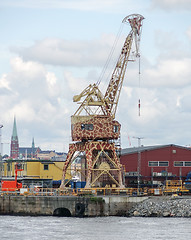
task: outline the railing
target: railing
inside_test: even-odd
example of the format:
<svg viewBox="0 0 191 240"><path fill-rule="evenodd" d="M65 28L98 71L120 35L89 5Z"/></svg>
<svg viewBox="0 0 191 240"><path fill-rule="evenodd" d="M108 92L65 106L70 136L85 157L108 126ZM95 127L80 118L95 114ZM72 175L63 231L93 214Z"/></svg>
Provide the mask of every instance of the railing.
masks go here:
<svg viewBox="0 0 191 240"><path fill-rule="evenodd" d="M31 188L33 189L27 188L16 189L12 188L2 188L0 192L1 196L4 195L23 195L28 196L26 195L47 196L56 196L67 195L71 195L73 194L73 190L68 190L70 189L65 190L61 190L56 188L44 188L38 187L40 188Z"/></svg>
<svg viewBox="0 0 191 240"><path fill-rule="evenodd" d="M0 191L1 196L4 195L11 195L38 196L89 196L95 195L98 196L117 195L130 196L147 195L147 192L142 189L141 190L139 194L138 193L138 189L136 188L125 188L121 189L117 188L87 188L89 189L83 188L79 188L75 189L67 188L63 190L62 190L58 188L43 188L39 187L37 188L31 188L33 189L27 188L15 189L5 188Z"/></svg>
<svg viewBox="0 0 191 240"><path fill-rule="evenodd" d="M37 188L31 188L33 189L27 188L15 189L7 188L1 189L0 194L3 195L27 195L46 196L62 196L73 195L75 196L92 195L137 195L137 189L135 188L126 188L122 189L116 188L87 188L89 189L83 188L79 188L75 189L67 188L63 190L62 190L58 188L43 188L39 187Z"/></svg>
<svg viewBox="0 0 191 240"><path fill-rule="evenodd" d="M0 195L10 195L39 196L91 196L107 196L111 195L122 196L137 196L164 195L168 193L170 194L179 193L180 191L183 193L189 193L189 191L185 189L181 189L177 188L178 189L171 188L173 189L152 188L140 188L142 189L134 188L83 188L79 188L75 189L69 188L62 190L58 188L47 188L38 187L34 188L27 188L15 189L5 188L0 190Z"/></svg>
<svg viewBox="0 0 191 240"><path fill-rule="evenodd" d="M122 189L118 188L80 188L76 190L76 194L79 195L86 195L90 194L97 195L105 195L103 196L108 195L137 195L138 193L138 189L136 188L120 188Z"/></svg>

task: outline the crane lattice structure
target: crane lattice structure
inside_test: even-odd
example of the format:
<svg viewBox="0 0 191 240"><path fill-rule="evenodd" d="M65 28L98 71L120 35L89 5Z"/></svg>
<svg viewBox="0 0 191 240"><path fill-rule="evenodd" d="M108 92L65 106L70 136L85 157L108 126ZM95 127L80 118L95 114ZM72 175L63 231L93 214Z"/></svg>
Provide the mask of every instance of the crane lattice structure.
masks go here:
<svg viewBox="0 0 191 240"><path fill-rule="evenodd" d="M132 14L124 18L122 22L130 24L131 30L126 38L116 65L107 88L105 95L102 94L97 84L90 85L86 88L80 94L73 97L73 101L79 103L80 105L75 113L71 117L71 130L73 143L69 145L69 150L63 169L63 176L60 188L63 189L67 184L70 179L65 180L66 173L71 167L77 156L83 155L85 160L83 169L79 170L81 176L83 175L86 182L85 188L102 187L110 187L115 186L120 188L124 188L122 177L122 167L116 152L116 147L114 141L119 139L120 135L120 128L121 126L119 122L115 120L116 111L125 74L132 49L132 43L135 42L135 56L140 58L139 48L142 26L143 16L138 14Z"/></svg>

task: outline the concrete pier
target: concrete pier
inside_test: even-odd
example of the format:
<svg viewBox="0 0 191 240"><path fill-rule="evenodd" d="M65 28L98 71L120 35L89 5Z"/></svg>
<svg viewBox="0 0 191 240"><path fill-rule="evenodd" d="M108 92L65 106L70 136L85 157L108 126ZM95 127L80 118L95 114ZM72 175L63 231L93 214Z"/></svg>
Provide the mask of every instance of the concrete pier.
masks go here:
<svg viewBox="0 0 191 240"><path fill-rule="evenodd" d="M137 197L119 196L87 197L65 196L25 196L17 195L19 196L9 195L5 195L0 197L0 214L40 216L40 215L55 216L63 216L84 217L107 216L128 216L129 211L133 207L138 203L144 201L149 197Z"/></svg>

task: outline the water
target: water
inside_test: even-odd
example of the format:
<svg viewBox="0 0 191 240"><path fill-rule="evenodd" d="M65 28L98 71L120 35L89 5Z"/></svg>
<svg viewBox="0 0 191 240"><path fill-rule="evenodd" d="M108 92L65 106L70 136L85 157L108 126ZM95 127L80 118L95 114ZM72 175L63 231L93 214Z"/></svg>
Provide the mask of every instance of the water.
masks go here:
<svg viewBox="0 0 191 240"><path fill-rule="evenodd" d="M0 240L51 240L119 240L155 240L160 239L167 240L174 239L178 240L189 239L191 234L191 219L187 218L142 218L110 217L86 218L47 217L32 217L10 216L0 216Z"/></svg>

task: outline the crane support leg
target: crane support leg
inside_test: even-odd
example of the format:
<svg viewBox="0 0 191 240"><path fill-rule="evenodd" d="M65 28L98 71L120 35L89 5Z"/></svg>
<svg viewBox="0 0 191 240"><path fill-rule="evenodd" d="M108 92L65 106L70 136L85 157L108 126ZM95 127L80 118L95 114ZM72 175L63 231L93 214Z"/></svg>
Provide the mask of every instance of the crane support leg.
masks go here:
<svg viewBox="0 0 191 240"><path fill-rule="evenodd" d="M69 171L69 167L73 161L73 157L75 152L80 152L85 153L85 156L87 169L82 169L85 173L86 183L85 188L97 187L112 186L113 183L119 188L124 188L122 180L122 167L120 163L119 159L117 155L114 143L110 143L101 141L102 142L96 141L89 142L82 142L70 144L69 150L66 161L63 168L63 177L61 187L62 190L65 186L65 182L66 172Z"/></svg>

